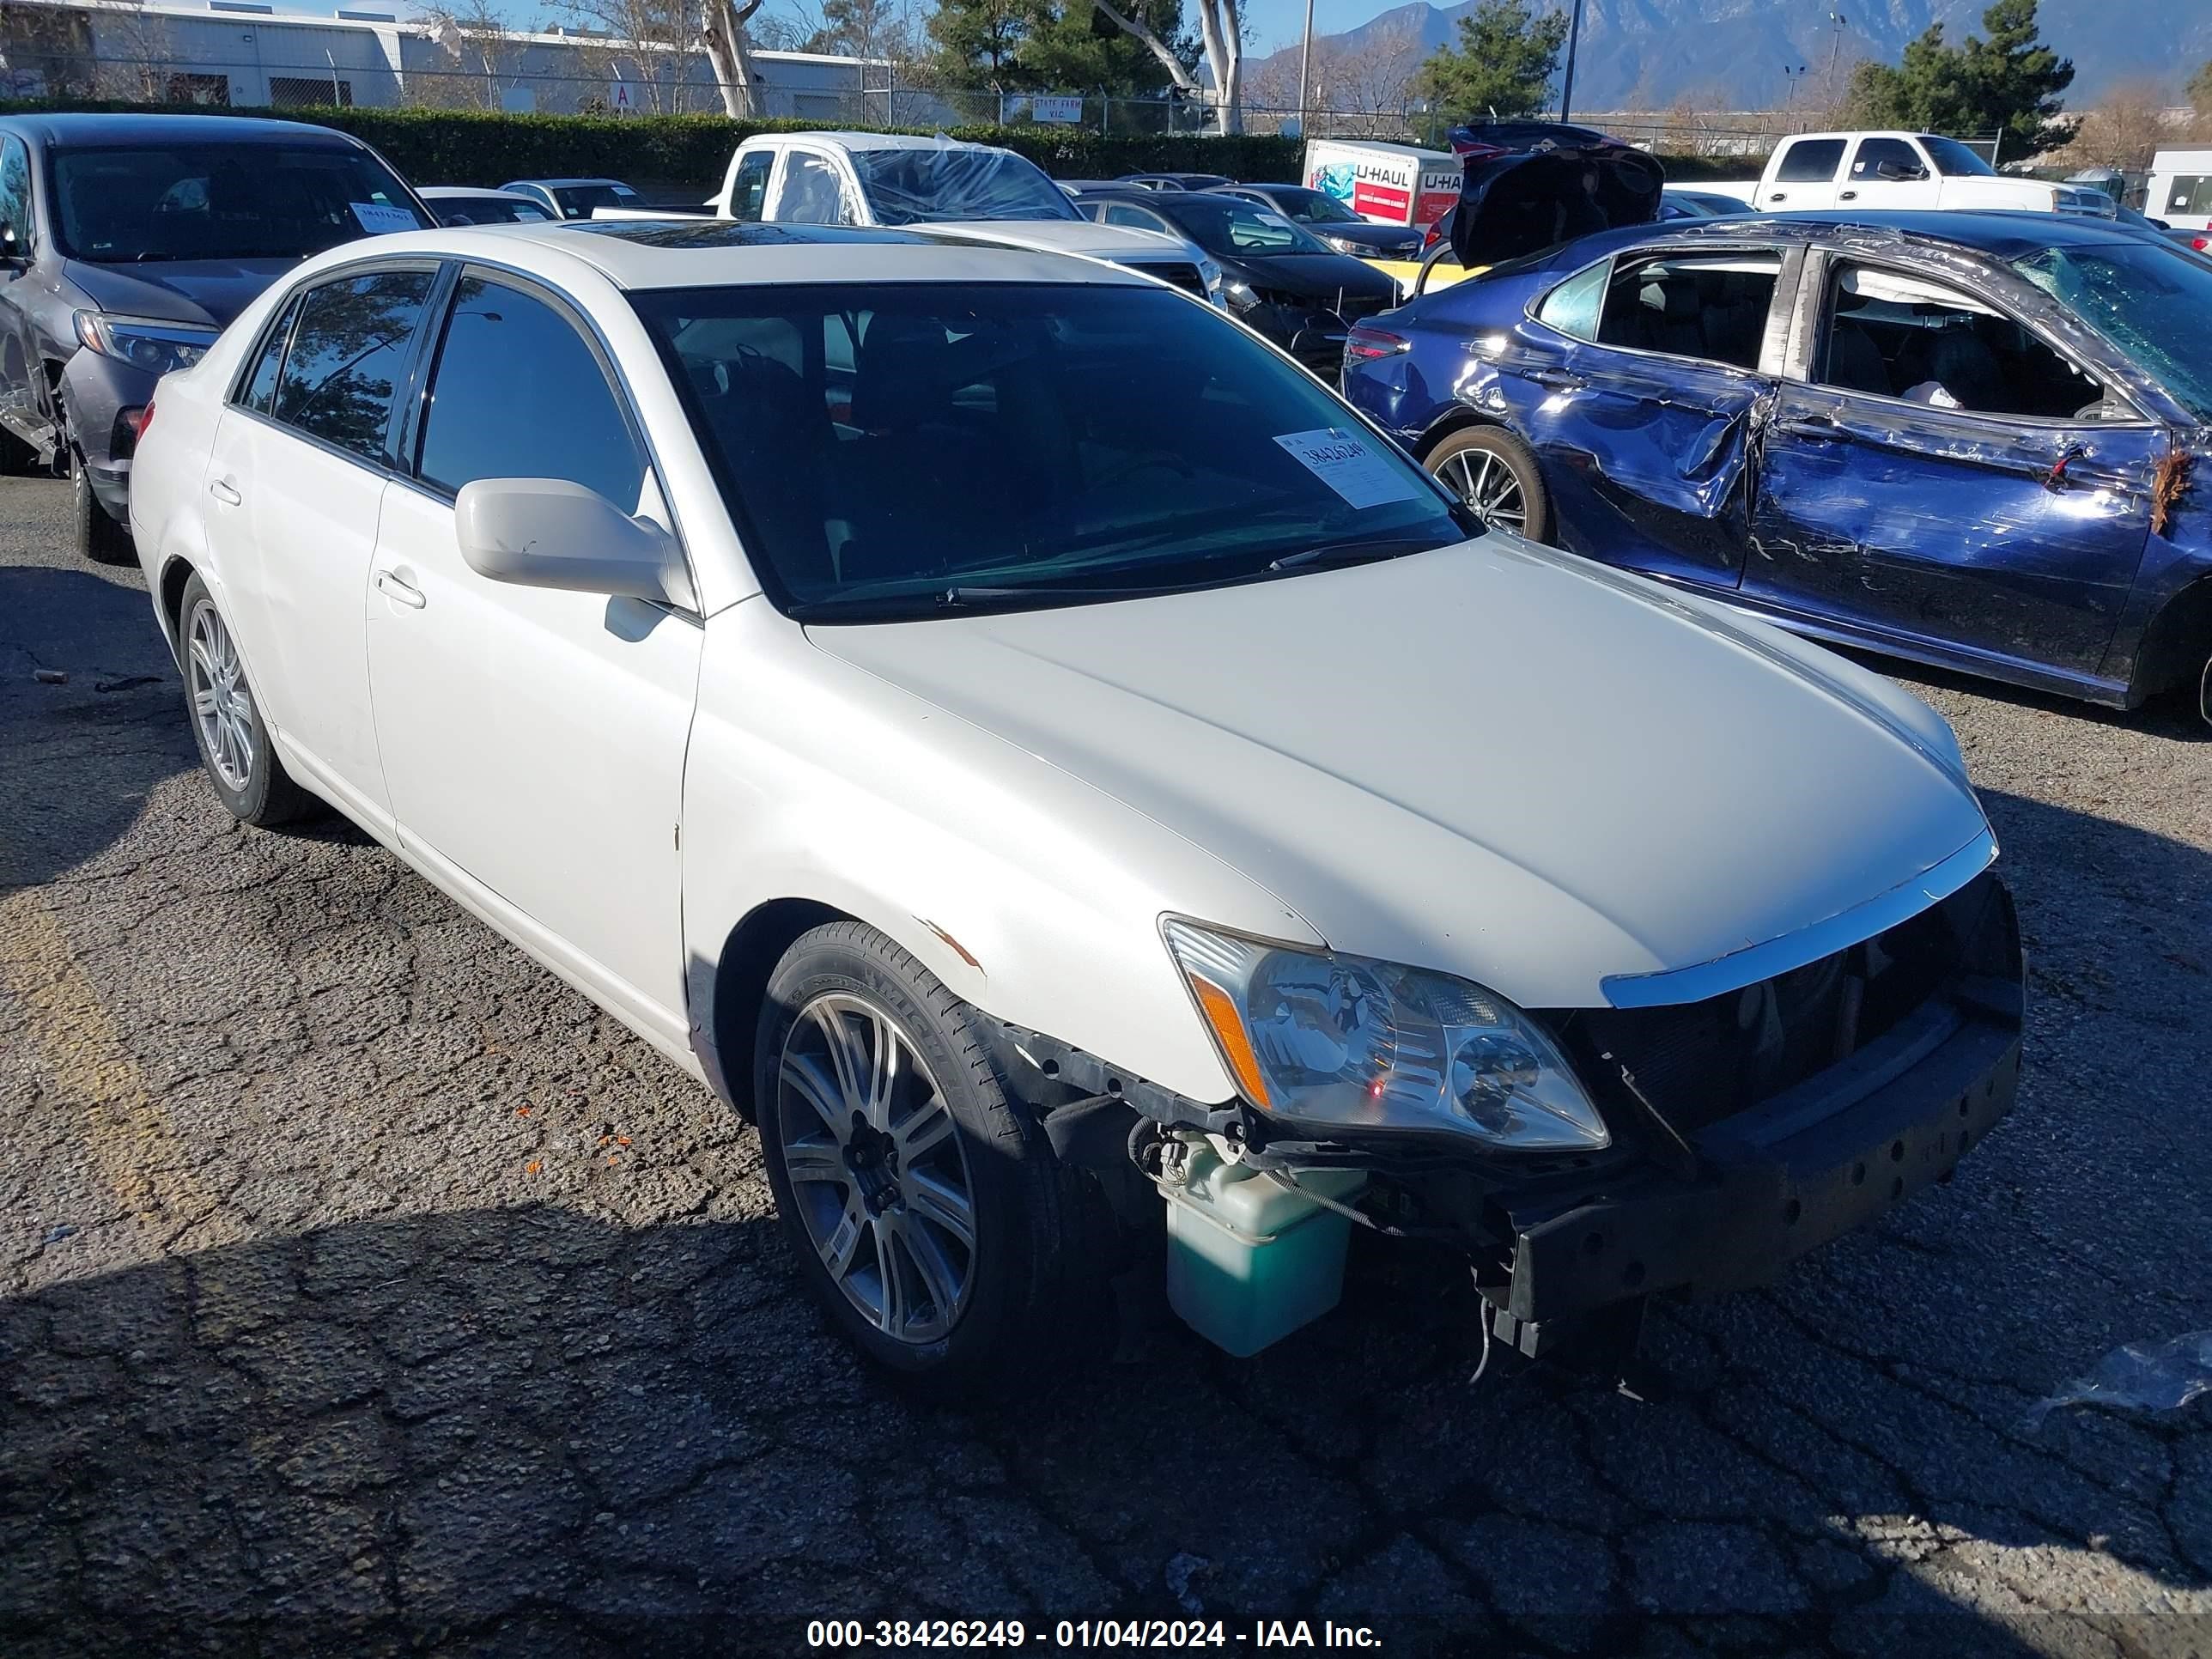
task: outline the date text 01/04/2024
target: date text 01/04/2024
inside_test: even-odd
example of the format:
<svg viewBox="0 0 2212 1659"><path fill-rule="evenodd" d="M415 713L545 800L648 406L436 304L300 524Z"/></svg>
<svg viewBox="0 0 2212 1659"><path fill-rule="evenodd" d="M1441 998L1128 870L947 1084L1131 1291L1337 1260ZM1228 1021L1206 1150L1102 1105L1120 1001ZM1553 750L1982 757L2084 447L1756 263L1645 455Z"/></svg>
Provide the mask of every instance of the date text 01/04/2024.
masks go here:
<svg viewBox="0 0 2212 1659"><path fill-rule="evenodd" d="M1260 1620L1249 1627L1233 1626L1223 1620L1146 1619L1057 1620L1050 1631L1031 1629L1020 1620L813 1620L806 1628L807 1645L814 1649L993 1649L1018 1651L1046 1647L1065 1650L1102 1649L1305 1649L1380 1650L1382 1638L1370 1627L1303 1620Z"/></svg>

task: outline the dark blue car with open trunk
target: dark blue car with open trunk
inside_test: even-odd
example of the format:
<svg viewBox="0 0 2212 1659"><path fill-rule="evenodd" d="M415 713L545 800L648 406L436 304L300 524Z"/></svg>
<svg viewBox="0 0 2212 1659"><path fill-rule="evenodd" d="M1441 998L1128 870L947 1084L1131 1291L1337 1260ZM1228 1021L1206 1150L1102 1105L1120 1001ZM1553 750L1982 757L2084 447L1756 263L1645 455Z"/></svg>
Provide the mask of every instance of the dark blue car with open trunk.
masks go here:
<svg viewBox="0 0 2212 1659"><path fill-rule="evenodd" d="M2127 228L2028 213L1751 216L1614 228L1510 261L1367 321L1352 335L1342 378L1347 397L1498 526L1743 608L1813 636L2128 708L2168 690L2212 699L2212 264Z"/></svg>

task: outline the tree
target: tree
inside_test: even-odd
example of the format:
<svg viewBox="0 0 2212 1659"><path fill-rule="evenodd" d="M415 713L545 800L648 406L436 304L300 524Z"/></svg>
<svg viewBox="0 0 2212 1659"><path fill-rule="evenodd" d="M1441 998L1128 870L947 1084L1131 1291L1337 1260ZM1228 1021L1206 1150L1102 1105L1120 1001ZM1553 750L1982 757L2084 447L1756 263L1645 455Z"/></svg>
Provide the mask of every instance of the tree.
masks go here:
<svg viewBox="0 0 2212 1659"><path fill-rule="evenodd" d="M819 27L806 35L798 49L811 52L840 54L866 60L886 60L905 64L918 56L910 18L890 0L823 0Z"/></svg>
<svg viewBox="0 0 2212 1659"><path fill-rule="evenodd" d="M505 92L528 84L518 79L521 54L507 24L489 0L459 0L459 3L432 5L417 15L452 68L448 70L417 70L406 76L405 88L409 102L432 106L500 110L505 107Z"/></svg>
<svg viewBox="0 0 2212 1659"><path fill-rule="evenodd" d="M928 36L936 47L931 64L940 84L955 89L1024 89L1032 85L1019 57L1033 30L1050 16L1045 0L943 0L927 24Z"/></svg>
<svg viewBox="0 0 2212 1659"><path fill-rule="evenodd" d="M2065 135L2051 125L2064 106L2060 95L2074 79L2074 66L2039 40L2036 0L1996 0L1982 15L1987 40L1970 35L1959 47L1946 45L1941 23L1907 45L1899 65L1865 62L1854 72L1849 103L1869 125L1903 126L1951 133L2001 132L2001 156L2021 160L2065 142Z"/></svg>
<svg viewBox="0 0 2212 1659"><path fill-rule="evenodd" d="M2166 100L2162 88L2154 81L2137 81L2114 87L2096 108L2083 113L2060 158L2071 165L2106 167L2126 170L2145 170L2165 131L2163 111Z"/></svg>
<svg viewBox="0 0 2212 1659"><path fill-rule="evenodd" d="M1135 5L1117 6L1109 0L1092 0L1097 10L1141 43L1152 53L1174 89L1212 108L1220 133L1242 132L1243 25L1237 0L1197 0L1200 35L1208 80L1201 84L1194 68L1146 18L1144 9Z"/></svg>
<svg viewBox="0 0 2212 1659"><path fill-rule="evenodd" d="M747 27L763 0L561 0L562 11L605 38L591 42L580 55L595 69L604 63L607 77L638 84L654 112L687 112L698 89L686 80L686 65L703 49L724 114L740 119L760 112Z"/></svg>
<svg viewBox="0 0 2212 1659"><path fill-rule="evenodd" d="M1422 64L1417 80L1421 91L1455 119L1478 119L1486 115L1513 118L1542 109L1569 30L1569 15L1562 10L1535 17L1529 0L1481 0L1474 11L1458 19L1458 44L1440 48Z"/></svg>
<svg viewBox="0 0 2212 1659"><path fill-rule="evenodd" d="M1174 84L1160 60L1133 33L1126 30L1090 0L1065 0L1059 11L1035 26L1020 52L1024 64L1040 87L1098 91L1121 97L1152 96ZM1143 22L1169 49L1187 72L1194 72L1201 49L1184 27L1181 0L1124 0L1128 15Z"/></svg>
<svg viewBox="0 0 2212 1659"><path fill-rule="evenodd" d="M2200 131L2212 131L2212 60L2208 60L2188 83L2186 95L2194 113L2196 123Z"/></svg>

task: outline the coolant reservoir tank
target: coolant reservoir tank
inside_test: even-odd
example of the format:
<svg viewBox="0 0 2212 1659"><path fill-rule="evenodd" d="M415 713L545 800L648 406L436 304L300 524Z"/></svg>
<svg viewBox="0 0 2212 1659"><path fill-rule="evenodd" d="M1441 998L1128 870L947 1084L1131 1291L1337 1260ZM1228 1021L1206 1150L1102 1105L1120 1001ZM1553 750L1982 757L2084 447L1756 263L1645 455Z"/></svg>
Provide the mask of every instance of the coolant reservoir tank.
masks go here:
<svg viewBox="0 0 2212 1659"><path fill-rule="evenodd" d="M1176 1314L1209 1340L1239 1358L1255 1353L1334 1308L1339 1300L1352 1221L1317 1203L1310 1193L1345 1203L1365 1184L1365 1173L1358 1170L1310 1170L1297 1171L1298 1192L1243 1164L1225 1162L1207 1145L1191 1151L1186 1182L1159 1185L1168 1209L1168 1297Z"/></svg>

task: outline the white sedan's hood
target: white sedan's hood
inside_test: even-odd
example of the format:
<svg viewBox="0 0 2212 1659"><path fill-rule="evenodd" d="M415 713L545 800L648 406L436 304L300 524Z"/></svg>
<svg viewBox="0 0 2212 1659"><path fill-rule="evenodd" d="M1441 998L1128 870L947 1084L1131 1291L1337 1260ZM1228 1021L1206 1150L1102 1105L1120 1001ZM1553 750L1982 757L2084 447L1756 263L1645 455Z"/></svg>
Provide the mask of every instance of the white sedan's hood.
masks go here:
<svg viewBox="0 0 2212 1659"><path fill-rule="evenodd" d="M1941 719L1885 681L1826 653L1603 568L1496 536L1424 556L1186 595L982 617L810 630L818 646L1090 782L1232 865L1304 917L1334 948L1464 973L1528 1006L1599 1006L1601 979L1699 964L1825 921L1912 879L1973 841L1986 827Z"/></svg>
<svg viewBox="0 0 2212 1659"><path fill-rule="evenodd" d="M916 228L940 230L962 236L1018 246L1091 256L1121 263L1164 262L1180 255L1194 262L1198 255L1195 248L1178 239L1149 230L1103 225L1088 221L1000 221L994 220L939 224Z"/></svg>

